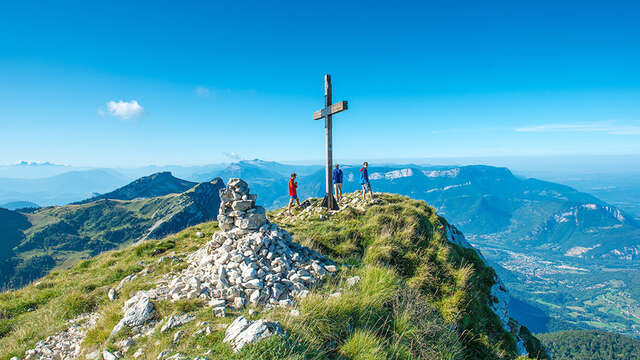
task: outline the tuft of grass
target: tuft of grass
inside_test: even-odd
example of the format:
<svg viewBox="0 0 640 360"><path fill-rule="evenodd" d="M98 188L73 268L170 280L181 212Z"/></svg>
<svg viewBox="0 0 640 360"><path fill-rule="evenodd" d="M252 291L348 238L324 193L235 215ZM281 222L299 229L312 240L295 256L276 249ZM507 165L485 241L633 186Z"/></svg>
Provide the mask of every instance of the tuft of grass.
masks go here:
<svg viewBox="0 0 640 360"><path fill-rule="evenodd" d="M353 360L382 360L389 359L389 355L386 351L386 344L372 332L366 330L358 329L342 344L339 351L341 355Z"/></svg>
<svg viewBox="0 0 640 360"><path fill-rule="evenodd" d="M97 300L94 294L89 293L89 294L75 290L63 295L60 299L59 309L61 316L65 319L72 319L79 315L90 312L97 306Z"/></svg>

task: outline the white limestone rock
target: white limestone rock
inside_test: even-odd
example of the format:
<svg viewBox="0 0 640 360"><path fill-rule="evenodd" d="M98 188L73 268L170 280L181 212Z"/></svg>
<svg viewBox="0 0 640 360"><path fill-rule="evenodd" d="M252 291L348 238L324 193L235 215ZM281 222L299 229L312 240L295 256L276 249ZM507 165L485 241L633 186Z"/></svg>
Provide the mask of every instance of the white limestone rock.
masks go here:
<svg viewBox="0 0 640 360"><path fill-rule="evenodd" d="M108 350L104 350L102 354L104 360L116 360L119 358Z"/></svg>
<svg viewBox="0 0 640 360"><path fill-rule="evenodd" d="M182 315L171 316L161 328L161 332L163 333L174 328L181 326L195 319L195 316L186 314L182 314Z"/></svg>
<svg viewBox="0 0 640 360"><path fill-rule="evenodd" d="M109 300L113 301L117 299L117 293L115 289L114 288L110 288L108 292L108 296Z"/></svg>
<svg viewBox="0 0 640 360"><path fill-rule="evenodd" d="M236 352L243 348L246 345L277 334L284 334L281 326L279 322L270 322L263 319L253 321L249 321L240 315L229 327L226 332L223 342L230 343Z"/></svg>
<svg viewBox="0 0 640 360"><path fill-rule="evenodd" d="M351 277L346 280L347 286L350 288L354 286L359 282L361 278L358 276L353 276L355 277Z"/></svg>
<svg viewBox="0 0 640 360"><path fill-rule="evenodd" d="M141 294L142 295L137 295L127 301L124 306L125 313L123 318L121 320L113 329L112 334L119 332L125 325L131 328L137 327L142 325L149 321L153 315L155 309L153 304L147 295Z"/></svg>

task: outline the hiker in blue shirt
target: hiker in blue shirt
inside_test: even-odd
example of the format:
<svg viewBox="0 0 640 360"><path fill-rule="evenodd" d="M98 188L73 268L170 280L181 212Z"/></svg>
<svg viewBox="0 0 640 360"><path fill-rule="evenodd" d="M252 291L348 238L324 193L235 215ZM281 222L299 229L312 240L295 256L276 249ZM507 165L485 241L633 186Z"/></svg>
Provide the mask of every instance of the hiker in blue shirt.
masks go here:
<svg viewBox="0 0 640 360"><path fill-rule="evenodd" d="M373 191L372 191L369 179L368 169L368 162L364 161L363 166L360 170L360 182L362 186L362 197L364 201L367 198L365 197L367 190L370 194L370 198L372 202L373 200Z"/></svg>
<svg viewBox="0 0 640 360"><path fill-rule="evenodd" d="M339 164L336 164L334 169L332 173L332 179L334 184L334 188L335 196L336 201L339 201L342 196L342 192L343 174L342 170L339 168Z"/></svg>

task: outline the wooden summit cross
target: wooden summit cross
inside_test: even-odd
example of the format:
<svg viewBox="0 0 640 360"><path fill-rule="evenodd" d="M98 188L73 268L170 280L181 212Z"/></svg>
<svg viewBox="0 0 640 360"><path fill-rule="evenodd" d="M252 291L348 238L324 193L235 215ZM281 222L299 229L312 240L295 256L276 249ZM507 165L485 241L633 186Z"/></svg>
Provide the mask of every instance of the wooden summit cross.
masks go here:
<svg viewBox="0 0 640 360"><path fill-rule="evenodd" d="M326 157L326 194L322 205L332 210L337 210L338 208L335 200L333 197L332 172L333 165L332 160L332 115L342 111L347 110L347 101L342 101L332 105L332 95L331 76L328 74L324 76L325 86L325 108L324 108L313 113L313 120L325 119Z"/></svg>

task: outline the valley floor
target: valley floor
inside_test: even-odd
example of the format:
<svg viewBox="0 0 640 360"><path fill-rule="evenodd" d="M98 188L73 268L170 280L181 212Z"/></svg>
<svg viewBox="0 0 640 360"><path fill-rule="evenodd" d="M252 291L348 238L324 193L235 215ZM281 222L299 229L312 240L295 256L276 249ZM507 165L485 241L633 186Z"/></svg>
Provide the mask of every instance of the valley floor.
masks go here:
<svg viewBox="0 0 640 360"><path fill-rule="evenodd" d="M522 252L501 246L490 236L468 236L469 241L482 252L498 272L517 300L513 304L516 317L535 332L546 332L571 329L597 329L619 333L636 338L640 338L640 266L617 267L597 266L578 258L566 257L550 257L545 254L528 251Z"/></svg>

